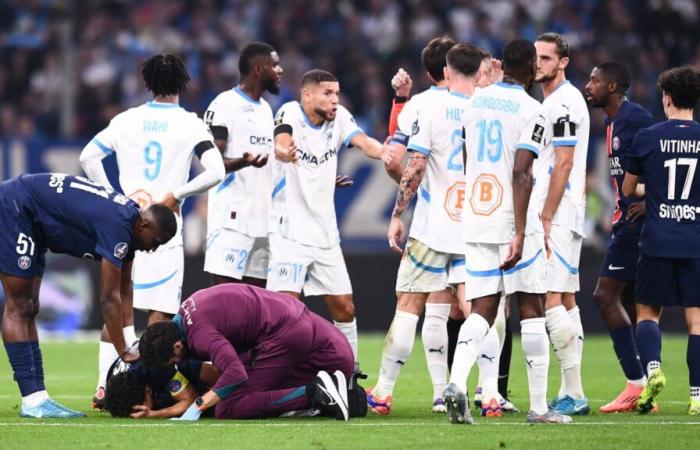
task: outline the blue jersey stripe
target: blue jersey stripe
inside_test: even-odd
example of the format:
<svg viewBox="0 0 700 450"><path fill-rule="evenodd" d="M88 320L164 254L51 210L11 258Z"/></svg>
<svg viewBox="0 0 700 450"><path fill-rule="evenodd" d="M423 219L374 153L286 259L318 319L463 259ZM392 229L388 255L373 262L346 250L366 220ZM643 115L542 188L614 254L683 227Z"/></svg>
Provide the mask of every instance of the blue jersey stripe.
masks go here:
<svg viewBox="0 0 700 450"><path fill-rule="evenodd" d="M133 289L137 290L148 289L156 287L161 285L167 282L171 279L177 274L178 270L176 269L175 271L163 278L152 282L143 283L139 283L133 282Z"/></svg>
<svg viewBox="0 0 700 450"><path fill-rule="evenodd" d="M525 268L531 265L541 255L542 251L541 248L532 258L526 261L517 264L513 268L503 271L499 268L487 270L472 270L467 267L466 270L469 275L475 277L488 277L505 275L509 275Z"/></svg>
<svg viewBox="0 0 700 450"><path fill-rule="evenodd" d="M108 155L109 155L115 151L105 145L97 139L93 137L92 143L99 147L102 151Z"/></svg>
<svg viewBox="0 0 700 450"><path fill-rule="evenodd" d="M424 264L416 259L409 250L407 253L409 260L420 269L433 273L446 273L446 268L442 267L443 268L431 266Z"/></svg>
<svg viewBox="0 0 700 450"><path fill-rule="evenodd" d="M286 177L283 177L274 188L272 194L272 198L274 198L286 185Z"/></svg>
<svg viewBox="0 0 700 450"><path fill-rule="evenodd" d="M564 266L570 273L574 275L578 274L578 268L576 268L572 266L567 262L563 256L559 254L556 250L552 250L556 256Z"/></svg>

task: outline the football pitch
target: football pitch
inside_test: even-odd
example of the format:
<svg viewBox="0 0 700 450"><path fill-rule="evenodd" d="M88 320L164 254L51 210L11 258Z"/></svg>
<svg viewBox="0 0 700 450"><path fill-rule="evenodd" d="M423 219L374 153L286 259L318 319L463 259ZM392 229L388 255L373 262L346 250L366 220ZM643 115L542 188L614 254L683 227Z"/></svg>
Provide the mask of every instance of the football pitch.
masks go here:
<svg viewBox="0 0 700 450"><path fill-rule="evenodd" d="M661 413L644 416L634 414L604 415L597 412L598 407L618 394L625 384L607 336L590 336L584 349L583 382L593 410L588 417L574 417L574 424L563 426L525 424L526 411L499 419L476 418L476 426L458 426L449 424L444 414L431 413L432 391L421 344L418 339L413 355L404 368L395 390L393 411L390 417L371 415L345 423L325 418L303 419L276 419L245 421L219 421L205 418L196 423L175 423L164 420L113 419L106 413L88 411L96 377L97 342L46 342L42 344L48 388L53 397L70 407L89 412L87 418L72 420L39 420L18 418L20 398L5 354L0 359L0 447L4 449L67 448L163 448L176 449L199 448L273 449L292 448L316 449L337 448L399 448L587 448L700 448L700 417L687 416L688 380L685 360L686 337L665 336L663 352L664 368L668 383L660 398ZM360 339L360 357L362 368L369 376L364 387L371 386L376 379L383 336L363 334ZM520 346L517 340L514 344L510 388L512 401L522 409L527 407L527 382ZM550 397L558 388L557 365L553 355L549 389Z"/></svg>

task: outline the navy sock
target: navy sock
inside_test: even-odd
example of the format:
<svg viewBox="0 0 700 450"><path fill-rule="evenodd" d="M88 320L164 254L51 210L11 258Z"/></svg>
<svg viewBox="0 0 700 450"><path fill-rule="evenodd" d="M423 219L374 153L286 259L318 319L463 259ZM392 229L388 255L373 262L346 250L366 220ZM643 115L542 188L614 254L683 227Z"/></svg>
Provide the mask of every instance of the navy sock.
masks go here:
<svg viewBox="0 0 700 450"><path fill-rule="evenodd" d="M700 387L700 335L694 335L690 334L688 338L687 355L687 363L689 371L689 385L695 387Z"/></svg>
<svg viewBox="0 0 700 450"><path fill-rule="evenodd" d="M46 390L44 382L44 375L42 355L39 345L38 341L32 341L30 342L33 354L33 359L35 371L35 378L38 390Z"/></svg>
<svg viewBox="0 0 700 450"><path fill-rule="evenodd" d="M641 362L634 335L632 325L616 329L610 332L610 336L613 342L613 347L626 378L629 380L638 380L644 377L644 369Z"/></svg>
<svg viewBox="0 0 700 450"><path fill-rule="evenodd" d="M35 368L31 342L17 342L15 343L5 343L4 345L11 365L13 369L15 382L17 382L22 396L25 397L31 394L42 390L37 384L35 374Z"/></svg>
<svg viewBox="0 0 700 450"><path fill-rule="evenodd" d="M648 363L652 361L656 361L661 362L661 346L662 348L660 328L657 322L649 320L643 320L637 324L637 341L640 355L644 369L646 370Z"/></svg>

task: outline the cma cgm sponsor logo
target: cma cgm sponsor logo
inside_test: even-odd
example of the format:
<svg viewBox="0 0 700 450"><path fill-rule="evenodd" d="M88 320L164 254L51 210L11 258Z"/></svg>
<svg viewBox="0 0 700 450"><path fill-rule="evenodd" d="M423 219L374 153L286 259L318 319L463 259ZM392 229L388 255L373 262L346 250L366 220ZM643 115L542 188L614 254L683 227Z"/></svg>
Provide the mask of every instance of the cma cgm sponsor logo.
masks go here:
<svg viewBox="0 0 700 450"><path fill-rule="evenodd" d="M320 156L318 156L308 153L301 149L297 149L297 153L299 154L299 159L302 161L315 166L319 166L329 161L335 157L338 152L336 148L332 148Z"/></svg>
<svg viewBox="0 0 700 450"><path fill-rule="evenodd" d="M121 243L116 244L114 248L114 256L118 259L123 259L125 258L128 252L128 244L124 242L119 242Z"/></svg>
<svg viewBox="0 0 700 450"><path fill-rule="evenodd" d="M20 269L25 270L27 270L31 265L31 257L25 255L18 258L18 265Z"/></svg>
<svg viewBox="0 0 700 450"><path fill-rule="evenodd" d="M272 145L272 138L268 136L255 136L251 135L249 138L249 141L251 145L263 146L268 146Z"/></svg>

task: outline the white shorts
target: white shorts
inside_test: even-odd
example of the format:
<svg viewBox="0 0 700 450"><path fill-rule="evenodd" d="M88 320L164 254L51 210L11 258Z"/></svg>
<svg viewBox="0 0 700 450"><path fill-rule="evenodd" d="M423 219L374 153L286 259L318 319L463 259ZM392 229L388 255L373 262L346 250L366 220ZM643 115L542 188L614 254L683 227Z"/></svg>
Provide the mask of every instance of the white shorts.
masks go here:
<svg viewBox="0 0 700 450"><path fill-rule="evenodd" d="M231 229L221 229L213 234L209 238L205 255L204 271L210 273L240 280L244 277L267 279L269 258L269 242L267 237L252 237Z"/></svg>
<svg viewBox="0 0 700 450"><path fill-rule="evenodd" d="M508 256L510 244L499 244L467 243L465 253L466 265L465 298L469 300L499 293L507 295L517 292L544 294L546 290L546 254L543 233L534 233L525 237L522 258L514 267L504 272L498 268Z"/></svg>
<svg viewBox="0 0 700 450"><path fill-rule="evenodd" d="M134 258L132 274L133 286L133 305L135 309L157 311L170 314L176 314L181 303L181 293L184 271L184 253L182 245L168 247L160 247L153 253L137 251Z"/></svg>
<svg viewBox="0 0 700 450"><path fill-rule="evenodd" d="M553 224L550 234L550 254L547 260L547 290L551 292L568 293L574 293L580 291L579 278L579 264L583 237L568 228Z"/></svg>
<svg viewBox="0 0 700 450"><path fill-rule="evenodd" d="M464 255L440 252L432 249L420 241L409 237L398 271L396 287L396 292L406 292L429 293L445 290L450 284L464 283Z"/></svg>
<svg viewBox="0 0 700 450"><path fill-rule="evenodd" d="M338 295L351 294L352 290L349 277L341 249L339 243L330 248L321 248L304 245L273 232L269 235L270 247L270 261L268 275L267 289L272 291L303 292L306 296L323 295Z"/></svg>

